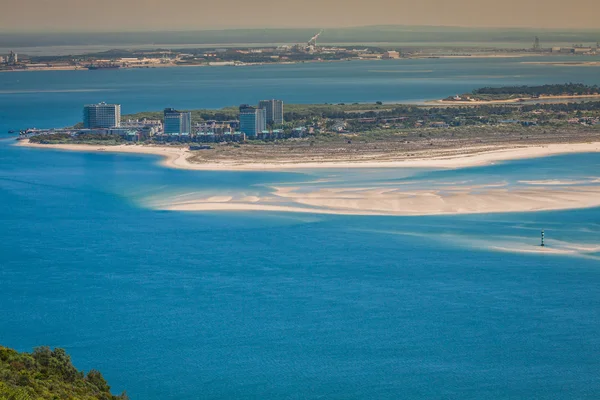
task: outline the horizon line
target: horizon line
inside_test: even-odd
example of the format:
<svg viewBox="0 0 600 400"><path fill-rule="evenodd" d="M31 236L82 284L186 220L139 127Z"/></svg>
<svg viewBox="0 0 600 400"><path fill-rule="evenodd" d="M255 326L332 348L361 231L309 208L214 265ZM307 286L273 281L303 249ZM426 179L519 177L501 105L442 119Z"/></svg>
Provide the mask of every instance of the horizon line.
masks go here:
<svg viewBox="0 0 600 400"><path fill-rule="evenodd" d="M77 29L71 30L0 30L0 35L5 34L73 34L77 33L96 34L143 33L181 33L204 32L245 31L278 30L292 31L295 30L322 30L325 32L328 30L334 30L394 27L399 28L403 27L408 28L433 28L452 29L475 30L506 31L530 31L553 32L600 32L600 28L571 28L559 27L555 28L539 27L511 26L476 26L454 25L429 25L385 24L377 25L371 24L367 25L338 26L326 27L316 27L312 26L296 27L281 27L277 26L261 27L242 27L199 29L194 28L172 29L148 30L141 29L121 30L81 30Z"/></svg>

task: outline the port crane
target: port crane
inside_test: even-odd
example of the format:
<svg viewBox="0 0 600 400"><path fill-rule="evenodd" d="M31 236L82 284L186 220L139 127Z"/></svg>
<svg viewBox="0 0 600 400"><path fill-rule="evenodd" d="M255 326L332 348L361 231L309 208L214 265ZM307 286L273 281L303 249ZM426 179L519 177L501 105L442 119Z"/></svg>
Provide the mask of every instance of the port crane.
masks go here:
<svg viewBox="0 0 600 400"><path fill-rule="evenodd" d="M323 30L320 30L317 34L312 37L307 43L307 44L310 48L311 46L315 48L316 50L317 46L317 40L319 37L323 32Z"/></svg>

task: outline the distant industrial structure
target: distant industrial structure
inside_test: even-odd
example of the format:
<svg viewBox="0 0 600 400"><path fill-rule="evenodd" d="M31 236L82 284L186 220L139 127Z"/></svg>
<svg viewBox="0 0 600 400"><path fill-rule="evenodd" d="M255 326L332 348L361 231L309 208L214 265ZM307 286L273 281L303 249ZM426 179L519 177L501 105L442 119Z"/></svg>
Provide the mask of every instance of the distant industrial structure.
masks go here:
<svg viewBox="0 0 600 400"><path fill-rule="evenodd" d="M321 30L307 41L306 43L297 44L292 47L294 51L308 53L312 54L320 51L319 47L317 43L317 40L323 32L323 30ZM291 46L284 46L279 49L286 50Z"/></svg>
<svg viewBox="0 0 600 400"><path fill-rule="evenodd" d="M552 47L551 51L553 53L572 54L576 54L581 55L598 53L600 50L596 45L596 47L579 45L575 45L571 47Z"/></svg>
<svg viewBox="0 0 600 400"><path fill-rule="evenodd" d="M254 137L266 130L266 109L262 108L258 108L251 106L247 104L244 104L239 107L239 111L240 131L245 134L249 136Z"/></svg>
<svg viewBox="0 0 600 400"><path fill-rule="evenodd" d="M283 124L284 120L283 101L279 100L271 99L273 100L263 100L259 101L258 108L266 110L266 123L269 125L279 125Z"/></svg>
<svg viewBox="0 0 600 400"><path fill-rule="evenodd" d="M400 53L397 51L387 51L383 53L381 57L383 59L399 59L400 57Z"/></svg>
<svg viewBox="0 0 600 400"><path fill-rule="evenodd" d="M8 56L7 59L7 64L12 65L16 65L18 62L18 54L12 51L11 51Z"/></svg>
<svg viewBox="0 0 600 400"><path fill-rule="evenodd" d="M572 46L564 47L555 46L546 48L547 49L542 48L541 39L537 36L535 36L531 51L536 52L547 52L563 54L590 55L596 54L600 54L600 41L593 45L573 44Z"/></svg>
<svg viewBox="0 0 600 400"><path fill-rule="evenodd" d="M319 37L323 32L322 29L321 31L312 37L307 43L307 48L309 51L310 52L314 52L318 50L317 40Z"/></svg>
<svg viewBox="0 0 600 400"><path fill-rule="evenodd" d="M86 129L119 127L121 118L121 106L117 104L109 104L102 102L102 103L85 105L83 111L83 124Z"/></svg>
<svg viewBox="0 0 600 400"><path fill-rule="evenodd" d="M18 54L12 51L5 57L4 56L0 57L0 64L3 64L9 66L14 66L18 64Z"/></svg>
<svg viewBox="0 0 600 400"><path fill-rule="evenodd" d="M572 54L581 55L586 55L600 54L600 42L596 42L595 45L574 44L568 47L560 47L556 46L551 48L552 53Z"/></svg>
<svg viewBox="0 0 600 400"><path fill-rule="evenodd" d="M191 134L192 125L191 122L191 112L184 112L178 111L172 108L166 108L164 111L164 133L171 135L187 135Z"/></svg>

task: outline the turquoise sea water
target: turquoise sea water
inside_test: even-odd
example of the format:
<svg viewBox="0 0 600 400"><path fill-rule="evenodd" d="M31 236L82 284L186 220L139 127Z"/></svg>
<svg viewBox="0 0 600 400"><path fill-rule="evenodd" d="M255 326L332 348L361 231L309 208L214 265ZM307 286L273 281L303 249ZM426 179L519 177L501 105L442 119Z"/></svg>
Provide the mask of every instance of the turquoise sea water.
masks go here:
<svg viewBox="0 0 600 400"><path fill-rule="evenodd" d="M157 165L154 156L78 153L12 147L13 139L4 134L0 144L0 343L24 351L42 344L67 348L78 368L101 370L116 391L127 390L132 399L331 398L596 399L600 394L600 251L600 208L552 212L418 217L379 217L258 212L164 212L145 207L146 199L194 190L211 192L264 190L270 184L346 178L349 182L409 179L423 184L460 181L485 182L532 180L592 180L599 177L600 154L569 155L451 171L422 170L266 172L203 172L166 169ZM57 87L89 88L90 82L73 83L73 75L46 82L43 74L0 74L3 85L16 85L14 76L35 93L0 94L1 128L73 122L70 107L89 101L103 100L90 92L53 93ZM117 88L110 101L130 102L131 111L160 106L161 98L152 96L152 82L130 91L131 79L88 76L97 85ZM549 246L582 249L570 255L523 253L518 249L537 247L540 229L545 228ZM164 94L175 102L209 104L212 93L187 91L179 101L175 91ZM332 78L322 95L345 100L342 81ZM174 86L182 84L179 70L158 72ZM14 104L47 104L36 115ZM234 81L239 69L220 69L221 79ZM233 90L216 106L234 103ZM287 88L274 72L272 85ZM368 94L355 93L357 101L371 100ZM266 95L258 85L256 97Z"/></svg>

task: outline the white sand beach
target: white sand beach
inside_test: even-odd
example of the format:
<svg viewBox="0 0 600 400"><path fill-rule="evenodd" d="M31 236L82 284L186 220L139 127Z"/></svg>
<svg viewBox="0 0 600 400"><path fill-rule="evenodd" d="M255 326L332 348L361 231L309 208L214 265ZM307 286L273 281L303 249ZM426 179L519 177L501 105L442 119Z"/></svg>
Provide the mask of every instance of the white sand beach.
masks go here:
<svg viewBox="0 0 600 400"><path fill-rule="evenodd" d="M493 182L488 185L475 185L469 182L443 183L435 187L403 188L401 184L380 183L372 187L353 188L319 186L315 187L302 185L293 187L279 185L271 187L268 195L262 196L241 194L237 195L213 193L182 198L165 198L159 201L151 201L144 205L155 209L181 211L275 211L330 214L377 215L436 215L540 211L595 207L600 206L600 186L588 185L600 181L596 176L589 179L573 181L520 181L517 187L508 188L504 183ZM193 153L183 147L130 145L110 146L70 145L41 145L21 141L19 145L73 151L109 152L159 155L163 157L162 164L167 167L196 170L259 171L290 171L306 169L333 168L427 168L448 169L490 164L496 162L507 160L540 157L569 153L600 152L600 143L555 144L498 149L488 147L474 150L470 155L453 154L412 159L365 161L338 160L314 162L309 161L277 162L262 163L261 161L237 163L233 160L224 160L217 163L193 163L188 159Z"/></svg>
<svg viewBox="0 0 600 400"><path fill-rule="evenodd" d="M308 159L265 161L260 159L252 160L240 160L229 159L200 163L190 161L190 157L197 153L190 151L187 147L167 146L131 145L103 146L99 145L75 144L40 144L32 143L27 140L18 141L18 146L23 146L48 149L87 152L105 152L158 155L163 157L162 165L173 168L196 170L251 171L273 171L307 169L338 168L441 168L448 169L491 164L495 162L518 159L536 158L562 154L600 152L600 142L513 146L508 148L499 146L473 147L457 149L451 149L445 152L425 154L415 157L393 159L389 157L380 160L375 158L366 161L333 156L328 160L315 161Z"/></svg>

